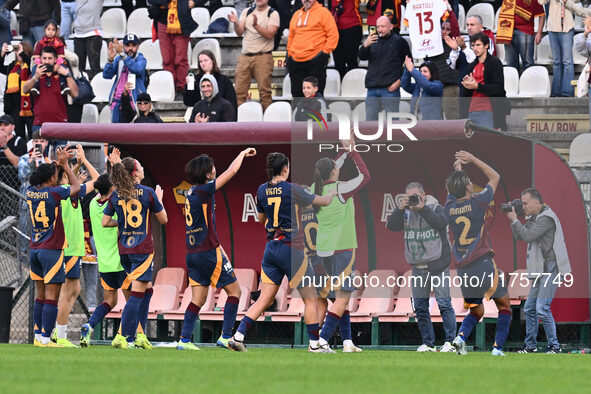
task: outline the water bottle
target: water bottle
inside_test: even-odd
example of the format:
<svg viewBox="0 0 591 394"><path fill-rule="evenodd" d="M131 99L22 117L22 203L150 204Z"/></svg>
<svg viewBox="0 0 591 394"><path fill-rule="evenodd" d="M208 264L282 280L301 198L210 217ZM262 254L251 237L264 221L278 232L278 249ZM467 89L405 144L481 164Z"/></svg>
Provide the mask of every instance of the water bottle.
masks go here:
<svg viewBox="0 0 591 394"><path fill-rule="evenodd" d="M189 91L194 91L195 77L193 73L189 73L187 77L188 78L187 83L187 90Z"/></svg>

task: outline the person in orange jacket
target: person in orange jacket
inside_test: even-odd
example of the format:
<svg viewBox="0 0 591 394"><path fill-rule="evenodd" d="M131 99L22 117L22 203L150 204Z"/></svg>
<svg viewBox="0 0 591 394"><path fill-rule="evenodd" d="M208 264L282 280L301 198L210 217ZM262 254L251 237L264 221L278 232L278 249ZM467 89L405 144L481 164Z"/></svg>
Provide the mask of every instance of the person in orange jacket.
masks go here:
<svg viewBox="0 0 591 394"><path fill-rule="evenodd" d="M287 49L288 60L287 65L291 81L291 93L293 97L303 97L302 82L305 77L312 76L318 78L318 92L323 95L326 82L326 69L330 54L337 46L339 38L338 28L330 11L315 0L302 0L303 7L295 12L290 22Z"/></svg>

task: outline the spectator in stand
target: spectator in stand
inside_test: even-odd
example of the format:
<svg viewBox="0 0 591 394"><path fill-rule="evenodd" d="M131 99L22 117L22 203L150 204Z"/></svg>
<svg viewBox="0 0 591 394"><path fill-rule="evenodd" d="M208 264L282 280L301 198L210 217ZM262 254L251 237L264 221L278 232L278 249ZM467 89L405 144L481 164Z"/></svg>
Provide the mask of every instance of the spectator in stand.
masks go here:
<svg viewBox="0 0 591 394"><path fill-rule="evenodd" d="M72 24L76 16L76 0L61 0L61 20L60 33L64 40L68 40L72 31Z"/></svg>
<svg viewBox="0 0 591 394"><path fill-rule="evenodd" d="M198 55L198 71L196 75L188 75L186 81L186 87L183 99L184 104L189 107L193 107L201 98L199 83L204 75L212 75L217 81L220 97L228 101L232 104L235 114L237 111L237 96L232 83L230 79L221 73L214 54L209 50L203 50Z"/></svg>
<svg viewBox="0 0 591 394"><path fill-rule="evenodd" d="M137 112L130 106L129 94L125 94L121 97L127 98L127 100L122 100L122 112L126 113L125 117L130 118L132 123L163 123L162 119L155 113L150 95L147 93L139 93L137 100Z"/></svg>
<svg viewBox="0 0 591 394"><path fill-rule="evenodd" d="M369 0L366 6L367 18L367 26L376 26L378 18L382 16L388 16L393 26L393 32L399 35L401 27L401 22L404 16L401 13L402 0Z"/></svg>
<svg viewBox="0 0 591 394"><path fill-rule="evenodd" d="M15 128L14 121L10 115L6 114L0 116L0 167L4 167L0 173L0 181L4 182L17 191L21 183L18 180L17 171L19 158L27 152L25 140L14 133Z"/></svg>
<svg viewBox="0 0 591 394"><path fill-rule="evenodd" d="M574 48L577 53L582 56L586 57L590 62L591 56L591 40L588 39L588 37L591 32L591 9L589 9L589 15L585 17L585 30L583 34L576 37L574 44ZM589 108L590 122L590 126L589 130L591 131L591 95L589 95ZM591 77L588 81L591 88ZM579 15L574 9L575 14Z"/></svg>
<svg viewBox="0 0 591 394"><path fill-rule="evenodd" d="M287 49L287 67L291 81L292 97L303 97L302 86L303 79L308 76L315 76L318 80L318 92L323 95L326 82L326 69L330 54L337 46L339 38L338 28L332 15L329 10L325 8L315 0L302 0L303 7L295 12L290 22Z"/></svg>
<svg viewBox="0 0 591 394"><path fill-rule="evenodd" d="M10 114L14 121L15 127L16 135L22 138L26 141L32 137L33 116L31 99L30 94L21 94L22 87L26 81L30 78L31 72L29 67L33 50L31 45L27 42L23 42L13 46L16 53L16 59L7 66L4 63L4 58L9 52L8 44L3 44L1 54L0 73L7 75L6 88L4 94L4 109L5 113Z"/></svg>
<svg viewBox="0 0 591 394"><path fill-rule="evenodd" d="M382 16L377 21L377 31L369 35L360 48L359 54L360 60L368 60L368 67L364 85L367 89L366 112L366 120L378 120L378 114L383 109L387 112L399 112L400 87L404 61L408 57L412 57L408 43L392 31L393 27L388 16Z"/></svg>
<svg viewBox="0 0 591 394"><path fill-rule="evenodd" d="M490 43L488 36L481 31L470 38L473 50L476 56L476 60L471 63L467 75L462 79L462 84L465 89L465 93L466 97L471 97L469 108L469 118L476 124L493 129L494 128L499 128L506 131L506 117L508 110L505 97L503 66L499 59L491 55L488 51ZM490 100L499 97L505 98L505 99L498 99Z"/></svg>
<svg viewBox="0 0 591 394"><path fill-rule="evenodd" d="M573 97L573 87L570 82L574 79L573 45L574 33L574 21L573 14L565 8L564 2L560 0L537 0L541 6L549 3L549 8L547 14L547 28L553 60L553 72L551 90L551 97Z"/></svg>
<svg viewBox="0 0 591 394"><path fill-rule="evenodd" d="M137 52L139 40L137 36L133 34L127 34L122 43L116 39L108 45L108 61L103 70L103 77L109 80L116 75L110 94L110 106L112 113L112 123L123 123L120 121L121 111L121 97L131 74L135 75L135 85L132 81L131 88L132 105L135 109L135 103L139 94L145 92L146 60L142 54Z"/></svg>
<svg viewBox="0 0 591 394"><path fill-rule="evenodd" d="M34 64L32 67L32 72L35 73L35 66L41 63L40 55L43 48L49 46L54 47L58 56L57 64L60 65L64 63L64 55L65 45L61 38L58 35L57 37L58 27L57 23L53 20L47 20L44 25L44 30L45 34L42 39L35 44L33 58L32 56L32 61Z"/></svg>
<svg viewBox="0 0 591 394"><path fill-rule="evenodd" d="M125 12L127 18L129 18L129 16L134 10L135 9L148 7L147 6L146 0L121 0L122 7ZM135 1L135 6L134 4Z"/></svg>
<svg viewBox="0 0 591 394"><path fill-rule="evenodd" d="M228 15L230 22L234 23L236 34L240 36L245 35L242 44L242 53L238 59L235 74L236 93L238 106L247 101L249 88L253 76L257 83L259 91L260 101L264 111L272 102L271 79L274 65L272 53L274 42L274 38L280 23L278 12L270 8L267 0L256 0L252 7L243 11L238 20L235 14L231 13Z"/></svg>
<svg viewBox="0 0 591 394"><path fill-rule="evenodd" d="M478 15L472 15L466 19L466 29L469 36L471 36L479 32L485 33L489 38L491 45L489 49L489 53L494 56L496 56L496 45L495 36L493 32L488 28L483 26L483 22L482 18ZM472 50L469 47L468 50Z"/></svg>
<svg viewBox="0 0 591 394"><path fill-rule="evenodd" d="M318 91L318 80L314 77L306 77L303 81L302 90L304 94L304 98L298 100L296 108L294 112L293 119L295 121L307 121L310 116L306 113L311 110L322 114L326 110L327 106L323 96ZM325 120L330 121L330 118Z"/></svg>
<svg viewBox="0 0 591 394"><path fill-rule="evenodd" d="M27 41L33 46L44 37L44 25L47 20L54 19L59 26L61 19L61 6L59 0L7 0L3 7L4 9L13 10L16 5L19 4L19 13L20 17L19 26L19 33L23 36L23 41Z"/></svg>
<svg viewBox="0 0 591 394"><path fill-rule="evenodd" d="M36 72L32 76L22 87L22 92L26 94L32 91L34 99L34 113L33 130L35 131L41 128L41 125L46 122L68 122L66 103L66 96L69 95L74 98L78 96L78 86L69 69L63 65L57 66L57 53L54 47L47 46L42 49L41 56L41 64L36 68Z"/></svg>
<svg viewBox="0 0 591 394"><path fill-rule="evenodd" d="M505 44L507 64L515 68L519 71L519 58L523 66L523 71L534 64L534 41L537 46L541 41L545 18L544 10L537 0L504 0L499 18L499 23L497 31L497 43ZM534 34L534 19L539 17L538 31Z"/></svg>
<svg viewBox="0 0 591 394"><path fill-rule="evenodd" d="M86 62L87 56L90 66L89 79L91 79L97 74L101 72L100 53L102 46L102 31L101 16L104 0L76 0L76 17L72 36L74 39L74 51L78 57L80 70L86 70Z"/></svg>
<svg viewBox="0 0 591 394"><path fill-rule="evenodd" d="M405 63L405 69L401 81L401 85L403 89L412 95L411 106L411 113L417 116L422 113L422 120L442 120L442 97L444 88L443 84L439 79L439 73L437 68L433 62L427 61L415 69L412 58L406 56ZM411 83L411 77L415 79L415 83Z"/></svg>
<svg viewBox="0 0 591 394"><path fill-rule="evenodd" d="M358 67L358 53L362 38L362 21L359 9L359 0L332 0L332 12L335 19L339 34L339 39L338 44L333 53L334 64L342 79L347 72Z"/></svg>
<svg viewBox="0 0 591 394"><path fill-rule="evenodd" d="M236 114L230 102L223 98L218 93L218 88L216 78L212 75L206 74L200 79L201 95L202 98L194 107L190 117L190 123L221 122L236 122Z"/></svg>
<svg viewBox="0 0 591 394"><path fill-rule="evenodd" d="M186 84L186 78L189 68L189 64L187 52L190 39L190 35L198 26L191 16L191 10L195 5L194 0L149 0L149 3L157 7L152 8L152 16L156 28L163 61L163 69L172 73L174 77L176 94L175 100L180 100Z"/></svg>

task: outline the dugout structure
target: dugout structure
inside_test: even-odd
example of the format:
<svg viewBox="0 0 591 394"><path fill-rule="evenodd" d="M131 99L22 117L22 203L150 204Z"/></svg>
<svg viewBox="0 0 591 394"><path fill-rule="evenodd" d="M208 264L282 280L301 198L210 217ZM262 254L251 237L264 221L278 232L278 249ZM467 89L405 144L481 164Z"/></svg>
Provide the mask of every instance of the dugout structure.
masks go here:
<svg viewBox="0 0 591 394"><path fill-rule="evenodd" d="M391 140L381 139L375 142L403 145L402 152L362 153L372 178L356 202L358 247L357 254L357 269L364 273L377 268L395 269L400 274L409 269L404 259L402 235L385 230L385 216L392 207L389 198L403 192L406 184L414 180L423 183L426 193L434 196L442 203L446 200L445 179L451 173L454 151L467 150L494 167L501 175L501 183L495 195L494 215L490 232L497 265L506 273L525 268L526 243L513 241L508 218L500 211L500 203L519 198L522 190L532 186L540 190L542 195L561 220L573 272L574 286L558 288L553 305L554 318L559 322L590 323L589 225L578 183L569 166L559 154L542 142L477 127L465 120L452 121L420 121L411 130L419 141L411 141L402 133L394 133ZM230 256L235 267L259 270L265 244L265 230L257 221L254 200L258 186L266 181L265 158L269 152L278 151L288 154L292 160L292 182L312 184L315 160L324 156L335 157L334 151L319 152L319 143L333 143L337 140L338 124L329 122L326 129L314 124L314 140L306 139L307 123L253 123L155 124L80 124L46 123L42 129L43 137L75 141L106 142L117 146L141 162L152 180L164 188L164 203L170 219L161 239L166 266L185 267L183 194L190 186L184 178L184 166L192 157L205 152L214 158L218 175L224 171L239 152L247 146L254 146L258 152L257 157L246 159L238 175L216 195L217 230L222 244ZM486 179L473 165L465 168L475 185L484 186ZM378 122L361 122L360 131L376 130Z"/></svg>

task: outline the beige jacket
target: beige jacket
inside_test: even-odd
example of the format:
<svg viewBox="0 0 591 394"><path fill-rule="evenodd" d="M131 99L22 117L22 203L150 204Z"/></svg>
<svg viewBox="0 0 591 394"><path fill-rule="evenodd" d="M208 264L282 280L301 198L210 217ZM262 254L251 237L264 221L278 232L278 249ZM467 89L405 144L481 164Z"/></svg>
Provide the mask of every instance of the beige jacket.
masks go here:
<svg viewBox="0 0 591 394"><path fill-rule="evenodd" d="M546 17L546 25L547 31L552 32L568 32L575 27L573 14L569 10L565 4L565 12L564 19L562 19L561 14L561 5L563 4L561 0L538 0L538 3L543 6L549 3L549 11ZM574 3L580 3L580 0L574 0L576 1L568 0Z"/></svg>

